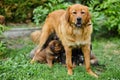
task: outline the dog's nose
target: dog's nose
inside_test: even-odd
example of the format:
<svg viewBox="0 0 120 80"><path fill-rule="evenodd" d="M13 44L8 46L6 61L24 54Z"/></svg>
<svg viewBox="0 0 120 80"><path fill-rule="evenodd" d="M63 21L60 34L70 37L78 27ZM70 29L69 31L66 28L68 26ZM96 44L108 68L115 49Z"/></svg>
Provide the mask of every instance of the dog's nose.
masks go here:
<svg viewBox="0 0 120 80"><path fill-rule="evenodd" d="M79 17L78 16L77 21L81 21L81 17Z"/></svg>

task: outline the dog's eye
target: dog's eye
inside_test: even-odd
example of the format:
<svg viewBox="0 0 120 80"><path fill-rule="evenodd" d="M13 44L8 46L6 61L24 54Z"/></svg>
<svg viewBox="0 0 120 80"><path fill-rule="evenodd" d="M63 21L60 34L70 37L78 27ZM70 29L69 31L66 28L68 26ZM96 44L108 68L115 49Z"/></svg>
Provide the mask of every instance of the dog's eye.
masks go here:
<svg viewBox="0 0 120 80"><path fill-rule="evenodd" d="M74 11L73 14L77 14L78 13Z"/></svg>
<svg viewBox="0 0 120 80"><path fill-rule="evenodd" d="M81 14L85 14L84 10L83 12L82 10Z"/></svg>

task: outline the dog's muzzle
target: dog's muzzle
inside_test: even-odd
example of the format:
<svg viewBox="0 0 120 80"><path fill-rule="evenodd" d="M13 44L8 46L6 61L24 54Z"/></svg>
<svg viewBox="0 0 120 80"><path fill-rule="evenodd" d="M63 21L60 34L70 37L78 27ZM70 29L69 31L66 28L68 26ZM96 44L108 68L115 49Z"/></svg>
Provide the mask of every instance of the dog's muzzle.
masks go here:
<svg viewBox="0 0 120 80"><path fill-rule="evenodd" d="M79 16L76 20L76 22L75 26L79 28L80 27L82 26L82 20Z"/></svg>

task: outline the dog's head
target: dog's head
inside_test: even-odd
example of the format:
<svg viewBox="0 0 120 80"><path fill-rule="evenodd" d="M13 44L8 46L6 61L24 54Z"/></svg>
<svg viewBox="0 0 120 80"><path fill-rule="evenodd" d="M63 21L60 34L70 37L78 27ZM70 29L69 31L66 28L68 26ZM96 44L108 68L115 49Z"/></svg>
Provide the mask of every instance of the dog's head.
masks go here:
<svg viewBox="0 0 120 80"><path fill-rule="evenodd" d="M49 45L48 45L52 52L56 54L60 53L61 49L62 49L62 45L60 41L58 40L53 40L49 42Z"/></svg>
<svg viewBox="0 0 120 80"><path fill-rule="evenodd" d="M66 16L65 14L66 18L66 20L71 24L72 24L76 27L82 27L82 26L87 24L90 20L90 14L87 6L82 5L78 4L74 4L76 5L69 6L66 12Z"/></svg>

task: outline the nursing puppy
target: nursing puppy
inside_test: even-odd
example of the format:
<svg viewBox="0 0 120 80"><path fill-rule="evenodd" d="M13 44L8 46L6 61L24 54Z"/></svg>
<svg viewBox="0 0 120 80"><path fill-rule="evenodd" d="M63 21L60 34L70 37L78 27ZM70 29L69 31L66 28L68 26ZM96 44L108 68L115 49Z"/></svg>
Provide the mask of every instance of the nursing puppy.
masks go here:
<svg viewBox="0 0 120 80"><path fill-rule="evenodd" d="M60 54L60 52L62 48L61 42L57 40L54 40L50 41L47 47L39 52L39 54L36 54L38 55L34 57L35 62L36 61L39 61L41 63L46 63L47 62L50 68L51 66L52 68L53 60L55 60ZM31 57L34 56L33 54Z"/></svg>
<svg viewBox="0 0 120 80"><path fill-rule="evenodd" d="M73 53L72 56L72 61L74 66L79 65L83 65L84 63L84 58L82 50L78 48L79 49L73 49L72 52ZM99 65L98 60L92 51L91 49L90 57L90 61L91 65L95 66L98 65Z"/></svg>
<svg viewBox="0 0 120 80"><path fill-rule="evenodd" d="M93 76L98 77L91 69L90 66L90 48L91 42L92 26L91 19L89 11L87 6L82 5L78 4L73 4L75 5L71 5L67 10L58 10L53 12L48 15L45 21L45 24L43 25L41 34L38 49L36 51L35 55L32 60L31 62L32 64L35 60L35 58L39 53L42 49L42 48L46 42L48 38L51 33L56 33L56 34L59 38L62 43L63 47L64 46L66 57L66 63L69 75L72 75L73 73L72 68L73 70L72 59L72 49L77 48L81 48L82 51L84 56L85 62L85 66L88 73Z"/></svg>

